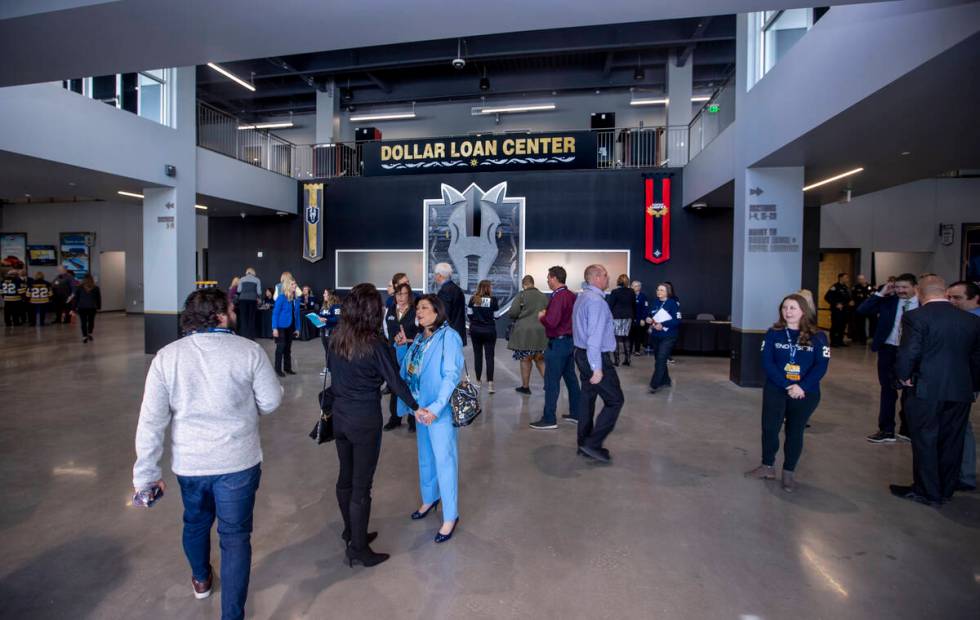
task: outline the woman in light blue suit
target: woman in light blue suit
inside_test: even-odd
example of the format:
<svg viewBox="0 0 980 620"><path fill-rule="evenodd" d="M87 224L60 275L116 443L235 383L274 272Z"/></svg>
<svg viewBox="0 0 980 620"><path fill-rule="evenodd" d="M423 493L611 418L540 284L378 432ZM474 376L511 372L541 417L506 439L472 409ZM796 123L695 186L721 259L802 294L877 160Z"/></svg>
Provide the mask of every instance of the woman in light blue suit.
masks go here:
<svg viewBox="0 0 980 620"><path fill-rule="evenodd" d="M443 524L435 537L435 543L446 542L452 537L459 519L457 506L458 490L457 428L453 425L449 398L458 383L464 363L461 339L457 332L448 326L445 305L436 295L429 294L419 298L415 305L417 322L422 330L415 338L401 362L401 374L420 406L416 416L419 471L422 505L411 517L414 521L425 517L442 501ZM408 406L399 400L399 416L411 413Z"/></svg>

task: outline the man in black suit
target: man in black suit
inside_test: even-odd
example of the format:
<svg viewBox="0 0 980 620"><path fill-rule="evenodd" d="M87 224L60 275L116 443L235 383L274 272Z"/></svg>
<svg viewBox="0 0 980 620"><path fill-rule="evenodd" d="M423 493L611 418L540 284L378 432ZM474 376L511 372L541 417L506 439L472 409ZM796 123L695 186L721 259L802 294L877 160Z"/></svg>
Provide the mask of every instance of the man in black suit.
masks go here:
<svg viewBox="0 0 980 620"><path fill-rule="evenodd" d="M920 308L909 312L902 318L902 337L896 365L896 376L909 392L906 402L907 417L912 439L914 484L910 486L890 485L894 495L929 505L937 505L952 498L959 479L967 420L974 395L980 388L980 317L958 310L946 299L946 283L941 277L931 275L922 278L919 284Z"/></svg>
<svg viewBox="0 0 980 620"><path fill-rule="evenodd" d="M466 308L465 296L461 288L453 282L452 277L453 272L452 266L447 263L439 263L434 268L434 279L439 289L436 294L445 304L449 325L456 330L462 340L462 344L466 347L466 328L465 324Z"/></svg>
<svg viewBox="0 0 980 620"><path fill-rule="evenodd" d="M872 351L877 352L877 368L880 387L880 398L878 424L879 430L867 437L867 441L877 444L896 442L895 423L896 404L899 398L899 391L896 386L895 375L895 365L901 333L901 320L904 313L918 307L918 301L916 297L916 276L907 273L901 275L865 300L857 309L860 314L877 318L871 346ZM909 441L904 405L899 415L901 422L897 436L904 441Z"/></svg>

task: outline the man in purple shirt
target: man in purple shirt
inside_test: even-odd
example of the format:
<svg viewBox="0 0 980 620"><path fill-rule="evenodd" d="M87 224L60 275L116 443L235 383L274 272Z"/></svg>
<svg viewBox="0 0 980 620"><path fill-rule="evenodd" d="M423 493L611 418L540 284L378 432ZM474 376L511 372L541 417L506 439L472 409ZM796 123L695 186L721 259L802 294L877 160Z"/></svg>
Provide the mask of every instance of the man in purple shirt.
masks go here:
<svg viewBox="0 0 980 620"><path fill-rule="evenodd" d="M616 350L612 315L603 292L608 286L609 278L607 270L601 265L593 264L584 271L585 285L573 307L573 339L575 348L574 359L580 373L584 402L578 413L579 418L578 435L579 453L607 464L611 459L609 452L602 447L603 441L613 429L625 399L610 354ZM603 408L593 424L597 396L601 396L604 404Z"/></svg>
<svg viewBox="0 0 980 620"><path fill-rule="evenodd" d="M558 266L554 266L548 269L547 284L553 292L546 310L540 311L538 316L545 329L548 340L547 348L544 353L545 361L545 402L543 415L539 421L531 423L530 427L536 430L557 429L556 410L562 378L568 392L569 414L561 416L566 420L577 423L581 393L574 367L572 333L572 312L577 296L566 288L565 284L567 276L565 268Z"/></svg>

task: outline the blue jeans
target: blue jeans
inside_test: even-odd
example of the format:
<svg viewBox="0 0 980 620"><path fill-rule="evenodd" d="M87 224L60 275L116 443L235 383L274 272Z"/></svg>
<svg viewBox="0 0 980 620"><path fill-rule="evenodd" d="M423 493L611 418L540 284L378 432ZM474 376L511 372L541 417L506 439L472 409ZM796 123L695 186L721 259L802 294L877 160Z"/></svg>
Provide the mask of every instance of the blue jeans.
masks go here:
<svg viewBox="0 0 980 620"><path fill-rule="evenodd" d="M222 557L221 568L221 604L223 620L243 619L249 582L251 562L251 537L255 496L261 476L260 464L251 468L235 473L207 476L178 476L184 507L183 548L191 567L194 579L201 581L208 579L210 567L210 532L216 516Z"/></svg>
<svg viewBox="0 0 980 620"><path fill-rule="evenodd" d="M580 402L581 392L575 372L574 351L574 345L571 337L558 339L554 338L550 339L547 347L544 352L545 366L544 384L545 396L545 402L542 421L552 423L556 422L556 412L561 383L563 378L568 392L569 408L569 413L573 418L577 418Z"/></svg>

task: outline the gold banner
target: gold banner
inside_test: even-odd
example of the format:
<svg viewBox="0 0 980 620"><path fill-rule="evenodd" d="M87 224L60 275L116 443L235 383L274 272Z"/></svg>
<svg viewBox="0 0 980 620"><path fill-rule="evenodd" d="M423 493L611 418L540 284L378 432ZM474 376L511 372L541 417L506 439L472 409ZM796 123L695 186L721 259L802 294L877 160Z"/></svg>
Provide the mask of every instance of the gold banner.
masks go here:
<svg viewBox="0 0 980 620"><path fill-rule="evenodd" d="M304 232L304 259L310 262L316 262L323 258L323 219L322 204L324 183L308 183L303 185L304 208L303 212Z"/></svg>

